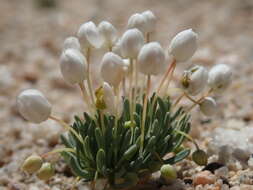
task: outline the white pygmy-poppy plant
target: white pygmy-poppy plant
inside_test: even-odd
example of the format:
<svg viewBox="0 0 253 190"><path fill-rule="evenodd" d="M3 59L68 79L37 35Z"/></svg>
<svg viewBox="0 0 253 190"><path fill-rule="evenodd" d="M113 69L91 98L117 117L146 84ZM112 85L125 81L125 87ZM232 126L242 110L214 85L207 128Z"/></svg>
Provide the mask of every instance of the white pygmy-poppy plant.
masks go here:
<svg viewBox="0 0 253 190"><path fill-rule="evenodd" d="M217 92L221 92L227 88L231 82L232 80L232 71L230 67L224 64L217 64L219 65L215 65L209 72L208 83L211 88L215 91Z"/></svg>
<svg viewBox="0 0 253 190"><path fill-rule="evenodd" d="M125 65L122 58L119 56L111 52L107 52L103 57L101 67L101 75L105 82L106 82L115 87L117 87L123 78L124 77L125 69Z"/></svg>
<svg viewBox="0 0 253 190"><path fill-rule="evenodd" d="M122 37L120 41L121 52L124 57L129 58L137 58L139 52L141 48L144 44L144 39L143 35L138 29L134 28L135 29L130 29L125 32Z"/></svg>
<svg viewBox="0 0 253 190"><path fill-rule="evenodd" d="M60 68L64 79L68 82L72 84L81 83L86 79L87 71L87 63L86 59L82 54L80 51L73 49L68 49L64 51L63 50L60 60Z"/></svg>
<svg viewBox="0 0 253 190"><path fill-rule="evenodd" d="M185 30L177 34L172 40L169 47L169 52L177 62L181 62L186 61L191 58L194 54L197 48L197 41L198 35L191 29L187 29L189 30Z"/></svg>
<svg viewBox="0 0 253 190"><path fill-rule="evenodd" d="M165 65L165 53L164 51L158 42L151 42L147 44L146 44L142 47L138 56L138 63L139 71L144 74L147 75L156 75L160 74L163 70Z"/></svg>
<svg viewBox="0 0 253 190"><path fill-rule="evenodd" d="M25 90L20 93L17 98L17 107L19 111L20 114L27 120L34 123L40 123L48 119L51 113L51 109L52 107L48 100L45 97L40 91L33 89L27 89L29 90Z"/></svg>
<svg viewBox="0 0 253 190"><path fill-rule="evenodd" d="M104 46L107 47L112 48L112 46L116 43L117 39L117 31L115 27L110 23L106 21L102 21L99 25L98 28L100 33L102 37L104 42Z"/></svg>
<svg viewBox="0 0 253 190"><path fill-rule="evenodd" d="M77 34L79 40L82 48L83 50L87 50L89 48L100 48L103 44L103 39L99 32L98 28L97 27L94 23L90 21L91 22L87 22L81 25Z"/></svg>
<svg viewBox="0 0 253 190"><path fill-rule="evenodd" d="M205 97L204 100L201 101L199 105L200 109L203 114L207 116L211 116L215 114L216 113L218 108L217 109L217 104L215 100L213 98L209 97Z"/></svg>
<svg viewBox="0 0 253 190"><path fill-rule="evenodd" d="M208 76L208 72L206 68L202 66L198 66L198 65L184 72L183 76L181 80L181 84L183 88L186 92L188 94L194 96L198 94L204 89L207 84Z"/></svg>
<svg viewBox="0 0 253 190"><path fill-rule="evenodd" d="M63 50L71 49L75 49L80 51L81 49L81 48L78 38L72 36L67 38L66 38L63 45Z"/></svg>

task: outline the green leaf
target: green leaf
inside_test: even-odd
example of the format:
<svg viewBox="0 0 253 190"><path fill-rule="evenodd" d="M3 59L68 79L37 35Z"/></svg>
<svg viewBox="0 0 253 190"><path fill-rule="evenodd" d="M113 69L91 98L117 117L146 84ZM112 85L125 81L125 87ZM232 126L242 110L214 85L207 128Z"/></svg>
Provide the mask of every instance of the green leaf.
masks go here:
<svg viewBox="0 0 253 190"><path fill-rule="evenodd" d="M172 165L182 160L188 156L190 154L191 150L190 149L186 149L182 151L177 154L171 158L170 158L166 160L164 160L164 164L170 164Z"/></svg>
<svg viewBox="0 0 253 190"><path fill-rule="evenodd" d="M103 175L104 175L104 170L106 167L106 160L105 151L103 149L99 149L99 151L97 153L96 157L97 169L99 172L100 173Z"/></svg>

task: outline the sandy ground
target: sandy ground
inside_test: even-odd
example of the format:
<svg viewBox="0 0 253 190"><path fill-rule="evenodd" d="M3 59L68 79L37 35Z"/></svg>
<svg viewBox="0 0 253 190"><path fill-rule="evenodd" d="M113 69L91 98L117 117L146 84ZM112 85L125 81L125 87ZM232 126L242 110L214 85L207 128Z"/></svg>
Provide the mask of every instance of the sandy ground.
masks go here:
<svg viewBox="0 0 253 190"><path fill-rule="evenodd" d="M253 0L120 0L58 0L57 8L45 9L36 7L33 0L0 0L0 119L1 123L0 130L0 189L50 189L55 188L68 189L73 178L66 178L68 172L64 165L59 164L57 177L48 184L39 181L34 177L29 177L19 171L20 164L24 158L34 152L43 153L58 145L58 138L61 128L51 120L38 125L28 123L21 118L15 107L15 97L22 90L28 88L36 88L42 91L54 105L53 113L66 121L70 121L73 115L80 114L83 109L82 102L77 88L66 84L62 79L59 69L59 57L64 39L70 35L74 35L82 23L91 20L98 23L103 20L107 20L113 23L121 32L125 29L128 18L131 14L149 9L157 15L158 19L157 34L152 38L159 41L166 48L170 40L178 31L192 27L199 35L199 48L192 60L179 66L178 73L192 64L200 64L209 67L217 63L227 63L234 69L234 78L232 86L221 96L216 97L220 106L218 114L211 118L206 118L194 110L192 135L198 139L200 143L212 134L213 129L230 125L235 123L243 127L252 127L253 117L253 69L252 65L253 61ZM102 56L93 56L93 62L98 63ZM97 71L96 66L92 70ZM61 183L65 185L56 185Z"/></svg>

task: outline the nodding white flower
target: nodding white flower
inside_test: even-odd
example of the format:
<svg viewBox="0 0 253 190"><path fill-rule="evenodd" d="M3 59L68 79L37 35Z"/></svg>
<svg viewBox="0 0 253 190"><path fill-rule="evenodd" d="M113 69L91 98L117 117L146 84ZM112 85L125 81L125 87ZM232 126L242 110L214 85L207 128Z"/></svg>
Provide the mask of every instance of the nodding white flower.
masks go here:
<svg viewBox="0 0 253 190"><path fill-rule="evenodd" d="M139 30L135 28L136 29L130 29L125 32L122 37L120 41L121 51L122 55L127 58L135 58L137 57L139 52L141 48L144 44L144 39L143 35Z"/></svg>
<svg viewBox="0 0 253 190"><path fill-rule="evenodd" d="M181 82L181 84L183 88L186 92L187 93L194 96L198 94L204 89L207 84L208 76L208 72L206 68L202 66L194 66L194 67L184 72Z"/></svg>
<svg viewBox="0 0 253 190"><path fill-rule="evenodd" d="M91 22L87 22L81 25L77 34L79 40L81 44L82 49L85 50L88 48L99 48L101 47L103 43L103 39L101 35L100 34L98 29L94 23L90 21Z"/></svg>
<svg viewBox="0 0 253 190"><path fill-rule="evenodd" d="M158 42L151 42L149 43L144 45L141 49L138 56L138 63L139 71L147 75L157 75L161 73L163 71L165 63L165 53L161 46Z"/></svg>
<svg viewBox="0 0 253 190"><path fill-rule="evenodd" d="M25 90L20 93L17 98L17 107L19 111L20 114L27 120L34 123L40 123L48 119L51 113L52 106L51 105L45 97L40 91L33 89L27 89L29 90Z"/></svg>
<svg viewBox="0 0 253 190"><path fill-rule="evenodd" d="M187 29L189 30L185 30L177 34L172 40L169 47L169 53L173 56L176 61L186 61L191 58L194 54L197 48L197 41L198 35L191 29Z"/></svg>
<svg viewBox="0 0 253 190"><path fill-rule="evenodd" d="M208 79L208 83L211 88L215 91L217 92L221 92L227 88L231 82L232 80L232 71L230 67L224 64L219 64L217 65L216 65L210 70Z"/></svg>
<svg viewBox="0 0 253 190"><path fill-rule="evenodd" d="M217 105L216 101L212 98L210 97L206 97L199 105L200 109L203 114L207 116L211 116L215 114L217 111Z"/></svg>
<svg viewBox="0 0 253 190"><path fill-rule="evenodd" d="M102 21L99 25L98 28L100 33L103 38L104 42L104 46L107 47L112 47L115 43L117 39L117 31L115 27L110 23L106 21Z"/></svg>
<svg viewBox="0 0 253 190"><path fill-rule="evenodd" d="M148 25L146 17L142 14L137 13L135 14L134 14L129 18L127 27L128 29L137 28L139 30L144 33L147 31L147 25Z"/></svg>
<svg viewBox="0 0 253 190"><path fill-rule="evenodd" d="M64 79L68 82L72 84L80 83L84 81L86 78L87 63L86 59L80 51L73 49L68 49L64 51L63 52L60 59L60 68Z"/></svg>
<svg viewBox="0 0 253 190"><path fill-rule="evenodd" d="M145 10L142 14L146 20L146 32L154 32L154 31L156 27L156 21L157 21L156 17L153 13L152 11L148 10L146 12Z"/></svg>
<svg viewBox="0 0 253 190"><path fill-rule="evenodd" d="M72 36L67 38L66 38L63 45L63 50L71 49L75 49L80 51L81 48L78 38Z"/></svg>
<svg viewBox="0 0 253 190"><path fill-rule="evenodd" d="M111 52L107 52L103 57L101 67L101 75L105 82L106 82L115 87L117 87L122 80L124 76L125 71L124 67L125 65L122 58L119 56Z"/></svg>

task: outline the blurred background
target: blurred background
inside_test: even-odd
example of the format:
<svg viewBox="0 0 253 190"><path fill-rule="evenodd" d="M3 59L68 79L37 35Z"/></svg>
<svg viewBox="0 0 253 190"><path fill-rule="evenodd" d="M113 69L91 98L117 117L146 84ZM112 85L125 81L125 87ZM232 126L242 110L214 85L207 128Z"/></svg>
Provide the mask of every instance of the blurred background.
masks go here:
<svg viewBox="0 0 253 190"><path fill-rule="evenodd" d="M19 166L22 160L33 152L43 153L58 145L58 138L61 128L53 122L49 121L36 125L25 122L18 113L15 106L16 95L22 90L28 88L35 88L41 90L54 105L53 113L69 123L73 115L80 114L83 110L83 106L78 89L65 83L62 78L59 68L59 57L63 43L66 37L75 35L79 27L83 23L91 20L98 24L103 20L107 20L117 27L120 34L125 30L128 18L134 13L151 9L158 18L157 33L151 38L160 42L166 48L175 34L184 29L193 28L199 35L199 49L189 63L180 64L177 74L192 64L199 64L209 67L218 63L227 63L234 69L234 78L232 86L220 97L216 97L220 107L217 115L210 119L198 114L193 117L193 124L192 135L196 137L201 141L210 136L216 127L252 126L253 114L253 17L253 0L247 0L71 0L0 0L0 123L0 189L5 187L23 189L28 189L38 182L42 189L50 189L48 185L33 178L29 178L19 171ZM66 187L70 179L65 179L69 174L63 165L59 165L57 171L62 172L52 183L58 184L63 183ZM93 56L93 61L98 64L102 56ZM95 66L92 71L98 71Z"/></svg>

